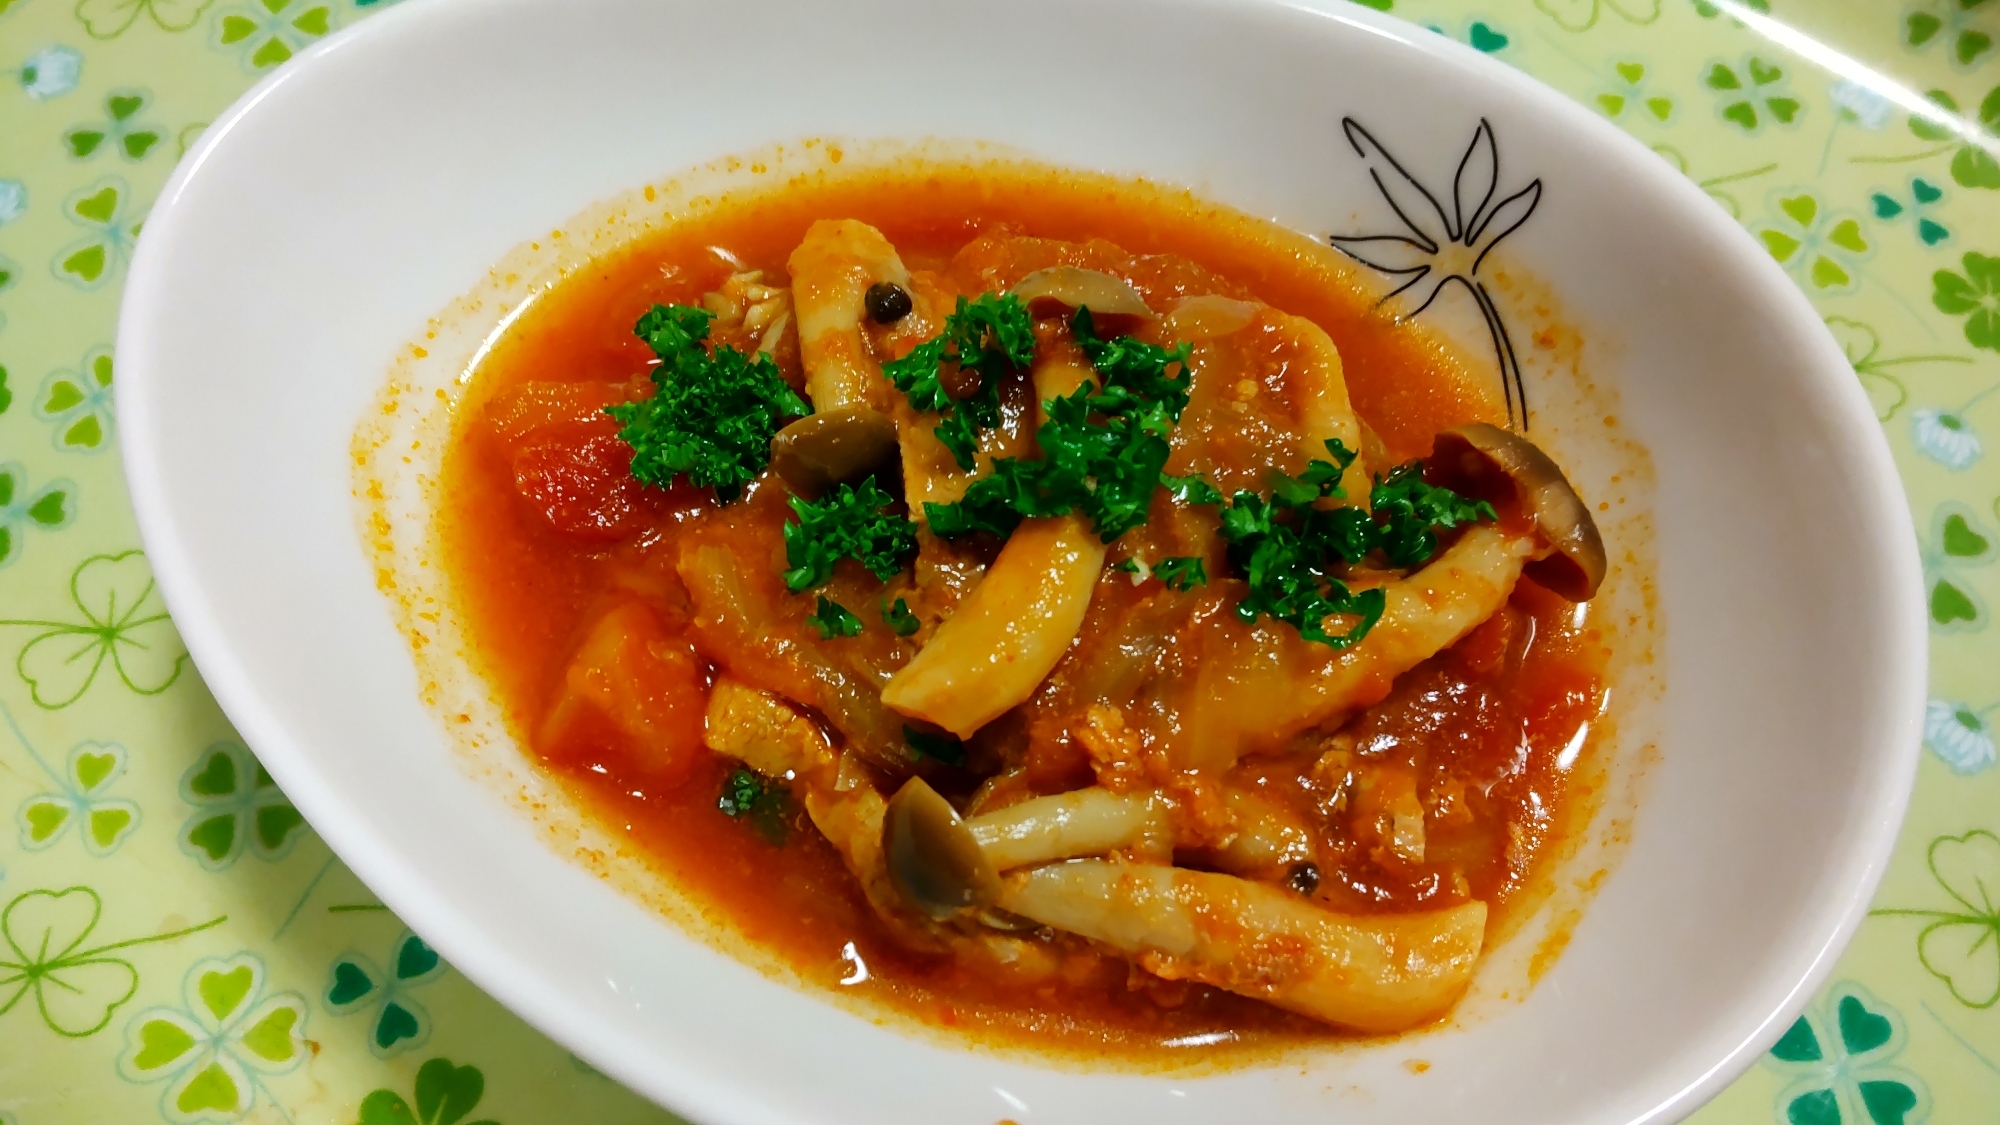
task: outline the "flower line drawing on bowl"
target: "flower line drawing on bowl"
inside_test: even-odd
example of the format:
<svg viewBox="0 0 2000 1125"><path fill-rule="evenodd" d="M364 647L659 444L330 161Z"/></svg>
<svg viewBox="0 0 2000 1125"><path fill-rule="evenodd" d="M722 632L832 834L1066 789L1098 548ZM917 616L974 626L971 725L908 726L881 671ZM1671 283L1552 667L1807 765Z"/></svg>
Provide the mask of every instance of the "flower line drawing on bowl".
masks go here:
<svg viewBox="0 0 2000 1125"><path fill-rule="evenodd" d="M1972 1009L1989 1009L2000 1003L2000 836L1986 829L1976 829L1957 836L1946 835L1934 839L1926 851L1926 863L1934 880L1951 902L1941 908L1885 908L1870 910L1871 916L1929 919L1917 937L1917 958L1927 972L1945 984L1955 1000Z"/></svg>
<svg viewBox="0 0 2000 1125"><path fill-rule="evenodd" d="M227 921L227 915L174 931L82 948L101 918L103 903L97 891L85 885L58 890L36 889L16 896L0 914L0 1016L4 1017L33 991L38 1011L51 1031L66 1038L85 1038L106 1027L116 1010L137 992L139 975L129 960L106 954L142 945L169 941L216 927ZM18 984L10 995L4 990Z"/></svg>
<svg viewBox="0 0 2000 1125"><path fill-rule="evenodd" d="M1523 376L1515 349L1497 305L1477 273L1495 247L1532 217L1543 192L1540 178L1495 203L1500 177L1499 153L1490 122L1482 117L1455 173L1449 214L1436 196L1403 167L1377 139L1352 117L1342 118L1343 132L1406 233L1328 237L1332 246L1355 261L1404 281L1377 302L1379 308L1430 279L1414 308L1397 316L1399 322L1417 319L1455 282L1477 303L1494 347L1510 424L1524 433L1529 427Z"/></svg>
<svg viewBox="0 0 2000 1125"><path fill-rule="evenodd" d="M189 658L162 604L151 571L141 551L134 549L115 554L90 556L76 567L69 582L70 599L83 620L0 619L0 627L17 626L41 630L17 653L16 674L29 686L32 700L44 710L59 710L76 702L90 688L107 661L127 688L140 695L159 695L178 680Z"/></svg>

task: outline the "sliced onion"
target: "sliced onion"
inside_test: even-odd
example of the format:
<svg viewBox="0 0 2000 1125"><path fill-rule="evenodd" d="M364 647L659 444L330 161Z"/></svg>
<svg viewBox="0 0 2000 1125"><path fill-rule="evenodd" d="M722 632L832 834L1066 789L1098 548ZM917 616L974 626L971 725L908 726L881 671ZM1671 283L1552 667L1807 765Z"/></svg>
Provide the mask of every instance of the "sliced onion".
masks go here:
<svg viewBox="0 0 2000 1125"><path fill-rule="evenodd" d="M1190 342L1230 335L1247 326L1259 310L1267 306L1254 302L1234 299L1215 294L1183 298L1166 320L1166 326L1174 339Z"/></svg>
<svg viewBox="0 0 2000 1125"><path fill-rule="evenodd" d="M1070 266L1054 266L1032 272L1021 279L1009 292L1021 302L1030 305L1039 300L1049 300L1074 308L1086 307L1095 315L1128 315L1151 319L1155 315L1137 291L1128 283L1107 273Z"/></svg>

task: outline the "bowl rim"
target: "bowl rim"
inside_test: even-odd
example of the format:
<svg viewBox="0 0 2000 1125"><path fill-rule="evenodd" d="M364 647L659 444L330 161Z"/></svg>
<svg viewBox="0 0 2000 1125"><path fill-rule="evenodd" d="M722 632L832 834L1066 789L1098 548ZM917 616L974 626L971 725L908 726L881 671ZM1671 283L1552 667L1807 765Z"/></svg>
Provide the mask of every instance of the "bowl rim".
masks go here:
<svg viewBox="0 0 2000 1125"><path fill-rule="evenodd" d="M409 864L356 824L344 799L310 783L316 771L260 697L253 678L212 618L159 473L147 374L147 323L173 279L155 247L165 240L141 238L135 248L121 303L115 344L122 368L116 389L122 465L142 544L175 625L215 701L330 849L399 917L439 949L468 980L520 1018L644 1097L694 1121L802 1125L803 1121L694 1066L629 1049L617 1036L571 1017L569 1000L538 976L533 962L468 923L449 897L435 894ZM1876 797L1836 867L1848 874L1838 916L1808 960L1783 963L1791 984L1779 1004L1690 1080L1627 1124L1662 1125L1686 1117L1750 1068L1819 992L1860 923L1888 866L1914 787L1928 683L1928 631L1916 527L1889 445L1858 383L1826 388L1827 404L1859 467L1869 522L1903 533L1875 540L1876 563L1903 594L1891 634L1875 640L1897 657L1893 679L1881 685L1882 718L1899 736L1866 763ZM1423 27L1345 0L1164 0L1187 7L1289 9L1399 43L1515 95L1539 118L1587 138L1586 144L1658 160L1641 142L1534 77ZM146 221L149 233L174 227L193 177L237 127L280 87L314 76L322 59L431 21L473 20L522 0L416 0L337 30L258 82L213 121L164 184ZM1697 186L1662 163L1654 180L1666 204L1717 238L1714 249L1769 293L1776 308L1817 330L1823 367L1846 362L1812 304L1742 226L1720 214Z"/></svg>

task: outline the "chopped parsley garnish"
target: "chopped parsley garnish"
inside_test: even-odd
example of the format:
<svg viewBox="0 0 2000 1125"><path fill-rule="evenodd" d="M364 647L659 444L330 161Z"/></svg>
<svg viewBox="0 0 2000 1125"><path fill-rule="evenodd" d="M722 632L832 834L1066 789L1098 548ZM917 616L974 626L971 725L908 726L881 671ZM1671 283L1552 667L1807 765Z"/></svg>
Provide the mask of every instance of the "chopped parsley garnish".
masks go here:
<svg viewBox="0 0 2000 1125"><path fill-rule="evenodd" d="M915 755L934 759L947 765L962 766L965 761L964 743L947 735L930 733L905 725L904 732L906 743Z"/></svg>
<svg viewBox="0 0 2000 1125"><path fill-rule="evenodd" d="M1162 474L1161 482L1175 498L1191 505L1205 504L1220 505L1224 499L1221 493L1209 482L1197 474L1178 476Z"/></svg>
<svg viewBox="0 0 2000 1125"><path fill-rule="evenodd" d="M796 594L822 585L832 577L835 563L844 557L858 560L878 578L886 581L900 572L904 559L916 549L916 525L890 510L894 498L878 486L871 475L858 487L842 483L818 502L792 497L789 502L798 519L786 522L783 531L788 569L785 573L786 588Z"/></svg>
<svg viewBox="0 0 2000 1125"><path fill-rule="evenodd" d="M907 637L918 631L921 626L921 620L910 610L904 598L897 598L893 604L884 604L881 611L882 619L898 637Z"/></svg>
<svg viewBox="0 0 2000 1125"><path fill-rule="evenodd" d="M916 409L942 413L942 423L934 432L963 471L974 468L979 432L1000 425L999 399L1000 381L1008 374L1031 365L1035 347L1032 320L1025 305L1010 294L987 293L971 300L960 295L941 335L917 347L910 354L883 365L883 372ZM979 388L964 399L954 399L947 393L940 372L946 361L979 376Z"/></svg>
<svg viewBox="0 0 2000 1125"><path fill-rule="evenodd" d="M1152 574L1170 588L1184 593L1196 586L1206 585L1208 580L1203 559L1195 557L1168 557L1152 565Z"/></svg>
<svg viewBox="0 0 2000 1125"><path fill-rule="evenodd" d="M1177 423L1188 402L1192 380L1188 367L1192 345L1184 343L1167 350L1125 334L1105 341L1096 334L1094 320L1088 308L1079 308L1071 319L1075 341L1097 371L1103 386L1099 409L1109 413L1116 409L1104 403L1122 393L1143 404L1161 404L1172 421ZM1177 371L1169 376L1168 366L1177 366Z"/></svg>
<svg viewBox="0 0 2000 1125"><path fill-rule="evenodd" d="M755 828L772 846L783 846L788 836L791 805L789 790L783 784L768 780L748 768L739 768L729 773L717 803L718 810L733 819L748 817Z"/></svg>
<svg viewBox="0 0 2000 1125"><path fill-rule="evenodd" d="M765 795L766 785L761 776L746 768L739 768L731 772L725 780L724 787L717 806L725 815L735 818L748 814Z"/></svg>
<svg viewBox="0 0 2000 1125"><path fill-rule="evenodd" d="M1313 533L1312 521L1293 522L1274 518L1293 510L1275 497L1270 504L1248 491L1238 492L1222 514L1220 530L1229 547L1229 558L1250 588L1235 610L1247 624L1265 615L1293 626L1304 638L1341 650L1364 638L1383 612L1386 596L1380 588L1355 594L1331 571L1334 565L1348 560ZM1346 633L1334 634L1325 631L1325 619L1336 613L1360 618Z"/></svg>
<svg viewBox="0 0 2000 1125"><path fill-rule="evenodd" d="M816 610L806 619L824 641L838 636L843 638L856 636L863 630L861 619L839 604L821 595L816 598Z"/></svg>
<svg viewBox="0 0 2000 1125"><path fill-rule="evenodd" d="M1439 549L1434 527L1450 529L1464 523L1498 519L1495 509L1486 501L1469 499L1451 490L1427 484L1422 477L1420 464L1414 462L1397 467L1375 481L1369 501L1381 529L1380 544L1391 564L1398 567L1415 566L1430 558Z"/></svg>
<svg viewBox="0 0 2000 1125"><path fill-rule="evenodd" d="M1219 510L1221 535L1229 546L1229 559L1250 588L1236 609L1240 619L1250 623L1265 615L1292 625L1305 638L1340 650L1363 639L1381 616L1387 599L1381 588L1352 592L1334 571L1337 566L1356 564L1378 548L1393 567L1408 568L1427 562L1439 549L1435 529L1498 517L1491 505L1422 482L1420 463L1408 463L1377 479L1371 493L1372 514L1357 507L1317 508L1317 500L1344 495L1339 480L1357 456L1336 440L1326 442L1331 461L1315 460L1297 477L1275 474L1270 500L1240 490ZM1206 483L1192 477L1176 479L1177 495L1196 503L1219 501L1219 493ZM1334 614L1357 619L1345 633L1328 634L1324 621Z"/></svg>
<svg viewBox="0 0 2000 1125"><path fill-rule="evenodd" d="M647 342L661 362L650 375L655 387L650 399L607 406L604 411L622 424L617 436L634 450L630 473L643 483L664 486L683 475L695 486L712 486L721 502L729 502L769 464L771 439L787 419L810 415L810 406L784 382L769 355L747 356L732 346L704 347L713 313L694 307L656 305L639 319L634 332Z"/></svg>
<svg viewBox="0 0 2000 1125"><path fill-rule="evenodd" d="M1127 337L1099 340L1087 309L1078 309L1073 324L1078 342L1097 369L1102 384L1088 384L1043 404L1047 419L1037 431L1041 460L994 459L992 473L973 482L958 503L924 505L932 531L946 538L982 531L1005 537L1024 518L1080 513L1090 517L1097 535L1106 543L1144 522L1170 452L1167 437L1186 405L1191 377L1186 369L1189 348L1164 349Z"/></svg>

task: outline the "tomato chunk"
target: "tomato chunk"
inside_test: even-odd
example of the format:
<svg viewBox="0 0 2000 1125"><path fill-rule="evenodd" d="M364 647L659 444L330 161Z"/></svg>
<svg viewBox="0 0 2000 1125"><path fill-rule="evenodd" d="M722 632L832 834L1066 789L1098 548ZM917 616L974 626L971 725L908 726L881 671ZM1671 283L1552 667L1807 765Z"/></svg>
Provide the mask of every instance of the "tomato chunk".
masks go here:
<svg viewBox="0 0 2000 1125"><path fill-rule="evenodd" d="M703 744L708 684L708 670L685 635L668 631L650 609L638 602L624 602L604 614L594 624L566 670L564 685L571 700L590 705L624 737L634 772L644 775L655 787L666 788L681 783L709 752Z"/></svg>
<svg viewBox="0 0 2000 1125"><path fill-rule="evenodd" d="M590 431L574 423L546 427L524 441L512 458L515 489L554 530L581 539L605 541L619 539L641 527L646 507L643 486L630 475L632 449L616 437Z"/></svg>

